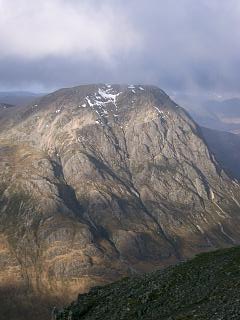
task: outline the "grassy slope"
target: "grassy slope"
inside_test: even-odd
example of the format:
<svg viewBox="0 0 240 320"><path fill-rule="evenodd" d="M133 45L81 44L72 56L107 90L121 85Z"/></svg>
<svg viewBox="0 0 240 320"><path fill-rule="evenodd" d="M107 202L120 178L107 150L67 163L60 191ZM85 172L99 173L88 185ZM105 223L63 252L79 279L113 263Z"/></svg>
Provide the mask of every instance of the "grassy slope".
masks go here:
<svg viewBox="0 0 240 320"><path fill-rule="evenodd" d="M92 319L117 320L124 319L128 320L135 319L165 319L187 320L194 319L210 319L217 320L224 319L228 320L233 319L240 319L240 248L238 247L209 253L201 254L192 260L167 269L163 271L159 271L141 276L130 278L126 278L116 283L100 288L92 289L89 294L80 295L78 300L58 314L57 319L81 319L88 320Z"/></svg>

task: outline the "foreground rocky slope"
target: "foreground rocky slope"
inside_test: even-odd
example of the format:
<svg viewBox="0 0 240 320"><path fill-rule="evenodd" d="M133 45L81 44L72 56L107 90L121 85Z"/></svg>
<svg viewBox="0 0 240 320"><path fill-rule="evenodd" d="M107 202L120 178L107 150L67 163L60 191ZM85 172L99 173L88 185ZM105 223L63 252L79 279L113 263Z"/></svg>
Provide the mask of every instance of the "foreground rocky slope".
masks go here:
<svg viewBox="0 0 240 320"><path fill-rule="evenodd" d="M17 287L54 300L66 302L93 286L108 283L127 275L152 270L191 257L196 253L239 243L240 187L225 174L208 149L197 126L186 113L161 90L155 87L145 86L92 85L60 90L44 97L15 113L5 114L0 129L0 283L4 290Z"/></svg>
<svg viewBox="0 0 240 320"><path fill-rule="evenodd" d="M87 294L79 295L78 300L58 313L55 309L54 314L57 320L116 320L120 319L163 320L187 320L196 319L207 320L211 319L216 320L222 320L239 319L240 315L240 305L239 301L240 287L240 247L227 249L209 253L201 254L192 260L164 270L136 277L126 278L116 283L100 288L94 288Z"/></svg>

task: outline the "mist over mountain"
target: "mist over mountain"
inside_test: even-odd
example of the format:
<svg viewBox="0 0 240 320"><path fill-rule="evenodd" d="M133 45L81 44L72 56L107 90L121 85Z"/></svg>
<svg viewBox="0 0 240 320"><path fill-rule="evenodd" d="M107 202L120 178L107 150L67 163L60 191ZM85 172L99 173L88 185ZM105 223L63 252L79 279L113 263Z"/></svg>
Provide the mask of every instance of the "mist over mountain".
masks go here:
<svg viewBox="0 0 240 320"><path fill-rule="evenodd" d="M171 0L167 1L159 0L133 0L129 2L104 0L100 2L93 0L86 1L46 0L39 1L21 0L1 0L0 41L1 45L0 60L0 91L16 88L32 91L36 87L43 91L55 88L75 86L79 84L104 82L119 83L141 83L157 85L169 92L173 90L184 92L213 92L230 93L239 92L240 75L239 70L239 57L240 45L238 40L240 24L240 5L238 0L216 1Z"/></svg>

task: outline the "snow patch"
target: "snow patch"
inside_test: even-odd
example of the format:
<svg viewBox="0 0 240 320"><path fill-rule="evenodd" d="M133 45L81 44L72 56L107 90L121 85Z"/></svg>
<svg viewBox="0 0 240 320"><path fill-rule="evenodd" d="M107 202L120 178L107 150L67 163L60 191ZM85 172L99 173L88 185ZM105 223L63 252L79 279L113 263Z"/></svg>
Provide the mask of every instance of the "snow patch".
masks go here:
<svg viewBox="0 0 240 320"><path fill-rule="evenodd" d="M155 105L154 107L158 112L158 113L162 115L163 113L164 112L157 107Z"/></svg>
<svg viewBox="0 0 240 320"><path fill-rule="evenodd" d="M210 198L212 201L216 198L215 197L214 193L211 188L209 192L210 194Z"/></svg>
<svg viewBox="0 0 240 320"><path fill-rule="evenodd" d="M104 123L108 120L102 121L102 118L107 118L109 113L106 107L107 107L108 104L113 104L115 108L115 113L113 116L115 117L119 116L116 113L118 109L117 104L117 97L122 93L120 92L116 93L116 91L110 85L106 85L106 87L98 88L97 92L96 92L90 96L88 96L85 98L88 104L94 112L96 112L99 118L99 123L104 126L105 125Z"/></svg>
<svg viewBox="0 0 240 320"><path fill-rule="evenodd" d="M203 234L204 234L204 232L202 228L198 225L196 225L197 229Z"/></svg>
<svg viewBox="0 0 240 320"><path fill-rule="evenodd" d="M168 116L167 112L166 115L161 109L160 111L159 107L155 106L153 106L157 111L161 119L164 119L168 117Z"/></svg>
<svg viewBox="0 0 240 320"><path fill-rule="evenodd" d="M109 93L109 90L105 90L105 91L101 89L98 89L98 92L101 97L106 100L108 100L104 102L107 103L111 102L115 104L116 104L116 100L120 93L115 94Z"/></svg>
<svg viewBox="0 0 240 320"><path fill-rule="evenodd" d="M93 104L87 95L86 99L90 107L93 107L94 106L94 102Z"/></svg>
<svg viewBox="0 0 240 320"><path fill-rule="evenodd" d="M131 188L131 192L136 196L139 198L140 198L140 196L138 192L133 188Z"/></svg>

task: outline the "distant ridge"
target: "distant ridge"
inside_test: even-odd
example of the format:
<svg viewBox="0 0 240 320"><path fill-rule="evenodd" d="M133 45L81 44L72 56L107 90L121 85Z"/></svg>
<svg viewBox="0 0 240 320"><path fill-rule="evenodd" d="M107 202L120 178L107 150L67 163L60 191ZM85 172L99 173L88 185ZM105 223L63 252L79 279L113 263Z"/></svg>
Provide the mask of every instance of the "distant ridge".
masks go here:
<svg viewBox="0 0 240 320"><path fill-rule="evenodd" d="M3 103L15 105L20 106L30 103L35 99L44 95L46 94L42 93L36 93L25 91L0 91L0 102Z"/></svg>

